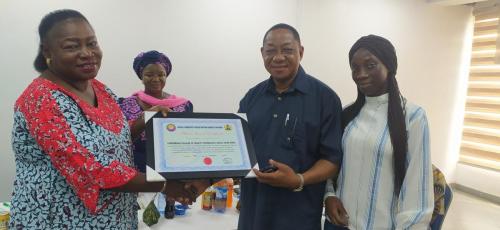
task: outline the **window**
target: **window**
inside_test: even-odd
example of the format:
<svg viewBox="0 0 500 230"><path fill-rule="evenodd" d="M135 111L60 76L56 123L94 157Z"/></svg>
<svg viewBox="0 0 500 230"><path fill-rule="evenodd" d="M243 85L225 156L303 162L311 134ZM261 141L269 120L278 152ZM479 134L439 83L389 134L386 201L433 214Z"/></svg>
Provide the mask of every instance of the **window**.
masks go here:
<svg viewBox="0 0 500 230"><path fill-rule="evenodd" d="M460 162L496 170L500 170L500 39L498 39L500 10L495 7L489 7L485 9L474 8L474 30L470 70L464 120L463 133L460 151Z"/></svg>

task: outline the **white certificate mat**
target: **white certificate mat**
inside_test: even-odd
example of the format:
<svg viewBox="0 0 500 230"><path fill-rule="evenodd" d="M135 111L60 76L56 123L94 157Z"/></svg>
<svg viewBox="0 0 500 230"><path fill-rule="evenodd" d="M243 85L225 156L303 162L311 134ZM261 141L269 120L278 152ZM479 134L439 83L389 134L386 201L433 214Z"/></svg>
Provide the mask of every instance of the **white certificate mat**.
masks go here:
<svg viewBox="0 0 500 230"><path fill-rule="evenodd" d="M168 118L162 118L160 114L156 114L147 123L146 135L147 139L147 165L163 177L167 179L182 179L240 177L246 176L256 162L249 130L246 121L234 114L208 113L169 113Z"/></svg>

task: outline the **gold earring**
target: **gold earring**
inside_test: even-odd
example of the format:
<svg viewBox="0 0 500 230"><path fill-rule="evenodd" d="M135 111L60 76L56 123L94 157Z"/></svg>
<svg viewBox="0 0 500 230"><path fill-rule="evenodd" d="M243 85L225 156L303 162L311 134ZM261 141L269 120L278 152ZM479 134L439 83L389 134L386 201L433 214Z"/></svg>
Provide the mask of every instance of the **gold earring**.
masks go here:
<svg viewBox="0 0 500 230"><path fill-rule="evenodd" d="M50 66L51 62L51 58L46 58L46 62L47 66Z"/></svg>

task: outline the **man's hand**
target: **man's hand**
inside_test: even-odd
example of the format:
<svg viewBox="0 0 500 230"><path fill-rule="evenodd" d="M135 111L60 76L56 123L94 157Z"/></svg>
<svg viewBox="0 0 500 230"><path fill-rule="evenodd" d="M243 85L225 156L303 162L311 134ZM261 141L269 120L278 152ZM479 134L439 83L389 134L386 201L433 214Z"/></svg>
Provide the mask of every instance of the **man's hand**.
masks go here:
<svg viewBox="0 0 500 230"><path fill-rule="evenodd" d="M187 185L184 183L180 181L176 180L169 180L168 179L166 188L165 193L170 200L174 200L184 205L188 204L192 204L192 202L196 200L197 194L193 194L193 192L185 189Z"/></svg>
<svg viewBox="0 0 500 230"><path fill-rule="evenodd" d="M210 185L211 187L210 181L207 179L203 180L194 180L184 181L185 183L184 189L192 194L195 198L202 194Z"/></svg>
<svg viewBox="0 0 500 230"><path fill-rule="evenodd" d="M348 220L349 218L345 209L344 208L342 203L340 199L334 196L329 196L325 201L325 210L330 219L333 223L334 224L342 226L347 226L348 224Z"/></svg>
<svg viewBox="0 0 500 230"><path fill-rule="evenodd" d="M287 165L270 159L269 164L276 167L278 169L274 172L266 173L260 172L259 170L253 169L257 177L257 179L260 183L264 183L276 187L280 187L292 189L298 188L300 185L300 179L298 175L294 171L294 170Z"/></svg>

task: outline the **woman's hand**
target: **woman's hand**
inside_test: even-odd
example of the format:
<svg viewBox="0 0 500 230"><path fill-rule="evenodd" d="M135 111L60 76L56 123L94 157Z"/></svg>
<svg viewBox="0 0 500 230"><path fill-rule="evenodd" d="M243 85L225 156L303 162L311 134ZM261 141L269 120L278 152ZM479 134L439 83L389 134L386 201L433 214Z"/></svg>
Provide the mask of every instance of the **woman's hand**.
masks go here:
<svg viewBox="0 0 500 230"><path fill-rule="evenodd" d="M197 197L203 193L210 185L211 187L210 181L207 179L203 180L194 180L184 181L185 183L185 188L186 190L191 192L195 197Z"/></svg>
<svg viewBox="0 0 500 230"><path fill-rule="evenodd" d="M130 127L130 129L132 140L135 140L140 137L140 134L144 131L146 122L145 119L145 115L143 112L140 117L133 122ZM168 107L162 106L158 106L158 105L150 108L145 111L157 112L161 112L163 116L163 117L167 117L169 111L170 113L171 111Z"/></svg>
<svg viewBox="0 0 500 230"><path fill-rule="evenodd" d="M259 170L253 169L257 177L257 179L260 183L264 183L276 187L280 187L292 189L295 189L299 187L301 182L299 177L296 174L292 168L285 164L272 160L269 160L270 165L274 166L278 169L276 171L268 173L260 172Z"/></svg>
<svg viewBox="0 0 500 230"><path fill-rule="evenodd" d="M197 194L194 194L191 190L187 189L187 185L183 182L176 180L168 180L167 183L166 188L164 192L166 194L168 198L172 200L172 199L184 205L189 204L191 204L196 200Z"/></svg>
<svg viewBox="0 0 500 230"><path fill-rule="evenodd" d="M334 224L342 226L347 226L349 217L340 199L334 196L329 196L325 201L325 210L330 219L333 223Z"/></svg>
<svg viewBox="0 0 500 230"><path fill-rule="evenodd" d="M172 112L170 108L163 106L159 105L155 105L157 106L154 106L146 110L146 111L157 112L161 112L163 116L163 117L167 117L168 113L168 112Z"/></svg>

